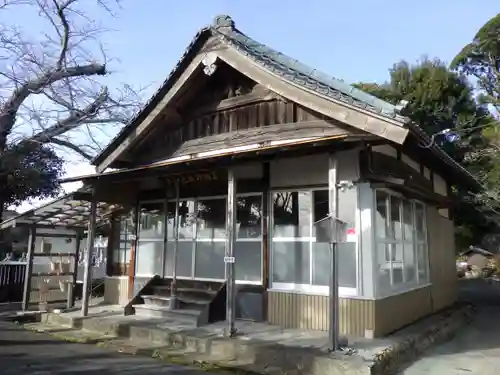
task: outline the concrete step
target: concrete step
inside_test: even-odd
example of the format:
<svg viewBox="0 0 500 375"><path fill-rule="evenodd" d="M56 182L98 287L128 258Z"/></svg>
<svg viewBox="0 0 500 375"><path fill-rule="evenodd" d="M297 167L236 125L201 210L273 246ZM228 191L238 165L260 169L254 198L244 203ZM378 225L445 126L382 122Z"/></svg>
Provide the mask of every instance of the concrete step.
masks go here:
<svg viewBox="0 0 500 375"><path fill-rule="evenodd" d="M209 299L213 299L218 292L218 290L213 290L201 288L187 287L176 287L176 296L197 296ZM170 291L171 289L169 285L158 285L153 287L153 294L156 295L169 296L171 292Z"/></svg>
<svg viewBox="0 0 500 375"><path fill-rule="evenodd" d="M170 309L160 306L149 304L141 304L137 305L133 305L136 315L152 317L157 318L164 318L169 319L178 320L183 322L192 324L197 327L199 324L203 324L204 316L205 314L203 310L189 309Z"/></svg>
<svg viewBox="0 0 500 375"><path fill-rule="evenodd" d="M161 307L169 308L173 307L172 304L172 298L170 297L159 295L141 295L141 299L142 297L145 305L162 306Z"/></svg>

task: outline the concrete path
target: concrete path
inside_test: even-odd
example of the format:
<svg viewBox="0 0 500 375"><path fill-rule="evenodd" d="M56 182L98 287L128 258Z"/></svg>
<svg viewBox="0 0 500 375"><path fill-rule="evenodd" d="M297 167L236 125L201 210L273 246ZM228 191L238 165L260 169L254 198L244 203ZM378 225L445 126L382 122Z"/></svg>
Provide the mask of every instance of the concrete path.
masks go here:
<svg viewBox="0 0 500 375"><path fill-rule="evenodd" d="M472 302L477 308L477 313L472 323L461 331L457 336L450 341L431 349L425 356L403 371L400 375L460 375L464 374L479 375L496 375L500 373L500 286L488 284L482 280L475 280L471 281L461 281L460 299Z"/></svg>
<svg viewBox="0 0 500 375"><path fill-rule="evenodd" d="M60 341L48 335L25 330L15 324L6 322L0 322L0 374L5 375L84 375L94 375L109 374L132 375L139 374L143 375L164 374L189 375L202 375L207 374L200 370L166 364L156 359L132 356L109 351L99 348L94 345L79 344Z"/></svg>

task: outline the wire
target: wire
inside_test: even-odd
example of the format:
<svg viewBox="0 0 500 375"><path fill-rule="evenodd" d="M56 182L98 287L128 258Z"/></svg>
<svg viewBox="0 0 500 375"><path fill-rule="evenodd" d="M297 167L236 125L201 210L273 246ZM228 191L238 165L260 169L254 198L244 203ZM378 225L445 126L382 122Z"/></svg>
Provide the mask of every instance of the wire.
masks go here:
<svg viewBox="0 0 500 375"><path fill-rule="evenodd" d="M447 128L440 131L431 135L430 138L430 142L426 145L420 144L419 146L422 148L427 148L425 149L432 147L435 143L435 139L437 136L444 135L451 133L452 133L458 136L465 133L471 132L478 129L483 128L489 127L500 123L496 121L492 121L485 124L479 125L473 127L462 129L457 129ZM486 118L487 117L481 117L476 119L473 121L477 121ZM454 142L449 142L452 143Z"/></svg>

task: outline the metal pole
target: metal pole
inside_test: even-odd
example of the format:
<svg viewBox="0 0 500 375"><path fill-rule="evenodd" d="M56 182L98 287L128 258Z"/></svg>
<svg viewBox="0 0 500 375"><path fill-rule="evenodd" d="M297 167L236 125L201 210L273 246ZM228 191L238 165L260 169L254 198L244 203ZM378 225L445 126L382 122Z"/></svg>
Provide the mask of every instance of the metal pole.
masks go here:
<svg viewBox="0 0 500 375"><path fill-rule="evenodd" d="M235 210L236 206L235 202L236 194L236 182L233 169L228 169L228 191L227 204L226 233L227 237L226 242L226 247L225 251L226 255L225 263L226 267L226 281L227 285L226 300L226 317L228 324L227 336L234 337L236 333L235 322L235 296L236 292L235 288L234 259L234 252L235 232L234 228L235 224L236 214Z"/></svg>
<svg viewBox="0 0 500 375"><path fill-rule="evenodd" d="M22 310L27 312L29 305L31 289L31 282L33 267L33 260L35 252L36 232L36 227L33 225L30 229L27 257L27 262L25 270L25 276L23 288Z"/></svg>
<svg viewBox="0 0 500 375"><path fill-rule="evenodd" d="M339 308L338 303L339 299L338 290L338 261L336 243L331 243L330 266L329 293L329 350L334 351L339 349ZM329 154L329 171L328 175L329 187L329 207L330 215L336 219L338 216L338 172L337 174L338 165L337 158L333 155Z"/></svg>
<svg viewBox="0 0 500 375"><path fill-rule="evenodd" d="M178 245L179 231L179 211L180 197L179 180L175 178L175 202L174 227L174 236L173 259L172 276L171 293L171 297L176 297L176 284L177 262Z"/></svg>
<svg viewBox="0 0 500 375"><path fill-rule="evenodd" d="M90 210L88 227L87 242L87 250L85 254L85 261L84 278L82 294L82 304L81 315L85 318L88 314L90 296L90 292L92 281L92 255L94 248L95 235L96 225L97 201L95 197L95 190L94 190L91 203Z"/></svg>

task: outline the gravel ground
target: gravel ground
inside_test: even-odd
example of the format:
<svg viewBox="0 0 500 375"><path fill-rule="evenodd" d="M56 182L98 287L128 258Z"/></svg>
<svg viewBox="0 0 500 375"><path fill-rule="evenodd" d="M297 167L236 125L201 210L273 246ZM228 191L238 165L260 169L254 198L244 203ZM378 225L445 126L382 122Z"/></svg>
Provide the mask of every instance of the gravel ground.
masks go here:
<svg viewBox="0 0 500 375"><path fill-rule="evenodd" d="M60 341L46 334L28 331L17 325L7 322L0 322L0 374L5 375L69 375L73 374L98 375L104 374L137 375L169 374L188 375L200 375L207 374L200 370L174 365L169 365L155 359L117 353L102 349L94 345L71 343Z"/></svg>

